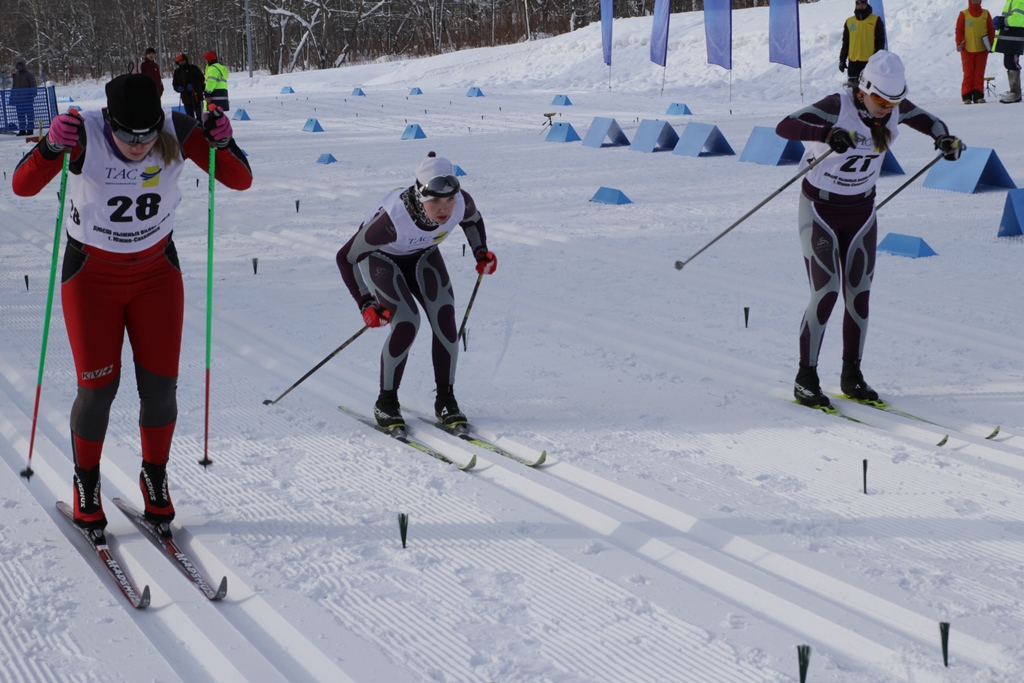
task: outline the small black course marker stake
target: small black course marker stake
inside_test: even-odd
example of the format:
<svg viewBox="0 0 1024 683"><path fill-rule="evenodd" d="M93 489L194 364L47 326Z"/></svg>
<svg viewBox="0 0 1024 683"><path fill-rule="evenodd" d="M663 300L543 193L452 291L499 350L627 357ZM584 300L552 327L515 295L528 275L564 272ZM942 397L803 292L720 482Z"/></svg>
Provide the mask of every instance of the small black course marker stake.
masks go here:
<svg viewBox="0 0 1024 683"><path fill-rule="evenodd" d="M402 547L406 549L407 534L409 517L407 513L399 513L398 518Z"/></svg>
<svg viewBox="0 0 1024 683"><path fill-rule="evenodd" d="M745 328L749 327L748 326L749 318L749 314L750 308L748 307L744 307L744 318Z"/></svg>
<svg viewBox="0 0 1024 683"><path fill-rule="evenodd" d="M868 460L864 458L863 463L863 493L867 495L867 480Z"/></svg>
<svg viewBox="0 0 1024 683"><path fill-rule="evenodd" d="M258 257L253 257L252 260L254 275L257 273L258 263Z"/></svg>
<svg viewBox="0 0 1024 683"><path fill-rule="evenodd" d="M948 648L949 630L950 626L949 622L939 622L941 641L943 661L945 667L948 668Z"/></svg>
<svg viewBox="0 0 1024 683"><path fill-rule="evenodd" d="M799 676L800 683L806 683L806 678L809 665L811 649L809 645L797 645L798 654Z"/></svg>

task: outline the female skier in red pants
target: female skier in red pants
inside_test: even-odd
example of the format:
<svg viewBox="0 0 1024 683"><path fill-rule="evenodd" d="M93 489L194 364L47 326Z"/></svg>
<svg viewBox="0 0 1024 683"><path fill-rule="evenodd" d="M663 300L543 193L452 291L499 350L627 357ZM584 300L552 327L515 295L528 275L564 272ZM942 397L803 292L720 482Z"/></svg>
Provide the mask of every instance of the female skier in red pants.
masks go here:
<svg viewBox="0 0 1024 683"><path fill-rule="evenodd" d="M78 525L99 533L107 525L101 502L99 464L111 406L120 381L122 344L126 330L133 350L136 380L141 401L140 420L142 463L140 479L147 520L162 526L173 520L174 510L167 486L166 465L177 415L176 390L183 321L183 284L172 234L175 210L181 198L177 183L187 158L208 171L210 145L216 145L216 179L231 189L244 190L252 184L252 174L243 154L232 139L231 124L218 108L204 115L205 127L191 117L163 111L154 81L146 75L128 73L106 84L107 108L82 115L63 114L54 118L47 136L18 164L12 180L15 195L35 196L61 171L63 151L70 151L68 188L67 243L63 263L61 292L64 316L76 369L78 392L70 417L74 473L74 518Z"/></svg>

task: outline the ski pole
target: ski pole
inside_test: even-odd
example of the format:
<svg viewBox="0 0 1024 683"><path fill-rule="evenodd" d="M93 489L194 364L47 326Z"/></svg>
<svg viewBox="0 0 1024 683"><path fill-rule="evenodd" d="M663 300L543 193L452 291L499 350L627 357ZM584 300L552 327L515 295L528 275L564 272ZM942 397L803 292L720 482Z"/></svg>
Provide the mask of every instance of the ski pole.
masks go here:
<svg viewBox="0 0 1024 683"><path fill-rule="evenodd" d="M940 153L913 176L883 200L875 206L876 212L897 195L911 184L926 171L931 168L934 164L942 158L943 154Z"/></svg>
<svg viewBox="0 0 1024 683"><path fill-rule="evenodd" d="M798 173L745 214L694 254L684 261L675 261L675 269L680 270L687 264L727 234L752 215L794 182L803 176L831 154L831 148Z"/></svg>
<svg viewBox="0 0 1024 683"><path fill-rule="evenodd" d="M290 392L351 343L367 330L368 326L363 327L299 379L294 383L283 393L275 399L272 400L268 399L263 402L264 405L271 405L275 404L286 396Z"/></svg>
<svg viewBox="0 0 1024 683"><path fill-rule="evenodd" d="M209 414L210 402L210 380L211 358L212 324L213 255L214 247L215 185L215 172L216 146L211 143L209 154L209 161L208 240L207 289L206 315L205 380L204 457L198 462L205 467L213 463L208 454Z"/></svg>
<svg viewBox="0 0 1024 683"><path fill-rule="evenodd" d="M70 152L66 148L63 157L60 191L59 196L59 206L55 229L48 289L40 354L39 366L31 430L27 467L19 474L29 480L34 473L31 467L43 377L54 291L59 248L64 212Z"/></svg>
<svg viewBox="0 0 1024 683"><path fill-rule="evenodd" d="M483 273L480 273L468 303L466 311L458 333L457 340L464 339L465 331L469 315L484 275Z"/></svg>

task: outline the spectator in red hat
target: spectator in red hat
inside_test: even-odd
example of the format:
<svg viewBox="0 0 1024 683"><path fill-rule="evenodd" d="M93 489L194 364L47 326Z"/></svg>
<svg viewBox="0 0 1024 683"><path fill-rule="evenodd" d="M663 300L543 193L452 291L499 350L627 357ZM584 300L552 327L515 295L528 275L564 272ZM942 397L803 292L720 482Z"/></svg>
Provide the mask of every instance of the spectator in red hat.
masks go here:
<svg viewBox="0 0 1024 683"><path fill-rule="evenodd" d="M200 120L203 109L202 102L205 87L205 79L199 67L191 63L185 53L179 53L175 59L176 65L172 80L172 85L179 94L186 114Z"/></svg>
<svg viewBox="0 0 1024 683"><path fill-rule="evenodd" d="M153 79L157 87L158 93L162 97L164 88L161 77L159 64L155 61L156 55L156 50L152 47L148 47L145 51L143 60L137 66L136 72L146 75Z"/></svg>
<svg viewBox="0 0 1024 683"><path fill-rule="evenodd" d="M216 52L208 51L204 55L207 65L205 72L206 88L205 97L207 104L216 104L226 111L229 110L228 87L228 79L229 73L227 67L219 63Z"/></svg>

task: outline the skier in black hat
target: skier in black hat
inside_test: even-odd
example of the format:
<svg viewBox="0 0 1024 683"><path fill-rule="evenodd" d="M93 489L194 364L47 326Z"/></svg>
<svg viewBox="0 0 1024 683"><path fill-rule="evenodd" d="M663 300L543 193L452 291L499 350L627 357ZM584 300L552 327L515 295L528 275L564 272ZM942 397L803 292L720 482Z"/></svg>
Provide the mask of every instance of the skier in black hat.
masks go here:
<svg viewBox="0 0 1024 683"><path fill-rule="evenodd" d="M211 145L216 147L216 178L230 189L245 190L252 184L252 174L245 157L233 140L230 122L218 108L206 113L202 126L194 118L163 110L154 80L144 74L125 74L106 84L107 108L82 114L61 114L54 119L48 133L17 166L11 183L17 196L35 196L61 171L63 153L70 153L66 225L67 243L63 264L61 292L65 322L75 364L78 392L70 417L74 466L74 519L79 526L89 529L98 543L106 523L100 495L100 458L112 403L120 381L122 342L126 331L132 348L141 406L140 419L142 466L140 481L147 518L167 533L175 511L168 492L166 468L177 415L176 390L184 310L183 284L172 234L175 210L181 198L177 182L187 158L207 171Z"/></svg>

